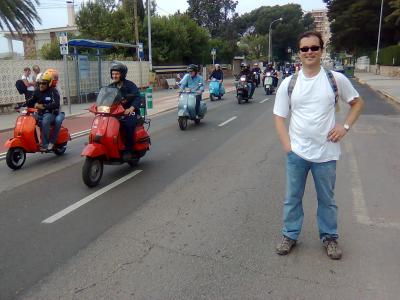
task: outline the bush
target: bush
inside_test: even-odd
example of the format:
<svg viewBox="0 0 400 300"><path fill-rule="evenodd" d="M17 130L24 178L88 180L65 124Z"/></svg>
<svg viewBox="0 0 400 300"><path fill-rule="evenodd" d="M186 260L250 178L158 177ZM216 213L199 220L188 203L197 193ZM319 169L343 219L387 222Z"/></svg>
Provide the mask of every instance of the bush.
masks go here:
<svg viewBox="0 0 400 300"><path fill-rule="evenodd" d="M395 46L391 46L381 49L380 48L378 62L380 65L393 66L400 66L400 45L393 45ZM370 56L371 64L375 64L376 56L376 51L374 51Z"/></svg>
<svg viewBox="0 0 400 300"><path fill-rule="evenodd" d="M40 54L43 59L48 60L61 60L62 58L61 54L60 53L60 48L58 43L54 42L50 43L52 44L45 44L40 50Z"/></svg>

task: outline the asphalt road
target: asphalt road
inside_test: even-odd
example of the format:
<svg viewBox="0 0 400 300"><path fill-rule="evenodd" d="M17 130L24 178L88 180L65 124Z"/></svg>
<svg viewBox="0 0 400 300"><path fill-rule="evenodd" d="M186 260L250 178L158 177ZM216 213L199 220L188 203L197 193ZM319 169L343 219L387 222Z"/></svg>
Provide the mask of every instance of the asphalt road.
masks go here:
<svg viewBox="0 0 400 300"><path fill-rule="evenodd" d="M82 159L79 155L86 138L73 140L65 157L31 154L22 170L11 171L2 163L0 172L0 299L22 298L27 299L395 299L400 291L400 262L396 256L399 248L400 212L399 194L400 162L398 151L400 144L400 109L367 88L356 84L367 103L365 112L342 145L343 158L338 165L337 188L336 194L340 215L340 230L344 256L341 261L332 261L327 258L318 240L315 218L316 202L311 175L304 198L305 220L298 247L288 257L278 257L273 250L280 237L281 217L285 182L284 167L285 158L275 132L272 114L273 97L264 95L261 88L257 89L254 100L248 104L238 105L232 94L215 103L208 102L209 110L205 120L198 126L190 125L184 133L178 129L175 112L165 113L153 119L150 131L153 143L151 150L134 170L127 166L107 166L100 186L95 189L86 188L81 179ZM51 224L42 223L45 219L139 169L140 173ZM344 117L346 109L343 103L339 119Z"/></svg>

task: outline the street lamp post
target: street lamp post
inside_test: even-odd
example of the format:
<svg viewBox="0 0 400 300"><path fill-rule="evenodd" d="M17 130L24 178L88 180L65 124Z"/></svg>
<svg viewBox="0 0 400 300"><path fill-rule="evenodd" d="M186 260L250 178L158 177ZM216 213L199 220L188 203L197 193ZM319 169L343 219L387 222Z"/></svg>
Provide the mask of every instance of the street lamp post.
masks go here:
<svg viewBox="0 0 400 300"><path fill-rule="evenodd" d="M379 52L380 42L381 28L382 18L383 4L383 0L381 2L380 19L379 23L378 38L377 45L376 58L375 62L376 68L376 72L378 75L378 64Z"/></svg>
<svg viewBox="0 0 400 300"><path fill-rule="evenodd" d="M271 56L272 49L271 45L272 41L271 34L272 36L272 27L273 23L280 21L284 20L283 19L282 17L280 18L275 20L270 23L269 30L269 48L268 59L269 61L267 62L271 63L271 62L272 54Z"/></svg>

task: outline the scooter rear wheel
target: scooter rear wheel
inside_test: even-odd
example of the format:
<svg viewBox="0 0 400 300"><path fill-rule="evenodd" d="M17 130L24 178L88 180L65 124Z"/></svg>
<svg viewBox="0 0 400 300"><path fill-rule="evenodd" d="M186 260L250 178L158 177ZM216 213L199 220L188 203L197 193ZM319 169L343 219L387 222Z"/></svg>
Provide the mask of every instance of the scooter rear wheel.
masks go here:
<svg viewBox="0 0 400 300"><path fill-rule="evenodd" d="M103 171L103 161L97 158L91 158L87 157L83 166L82 171L82 177L85 184L89 187L93 187L97 186L100 181L102 177Z"/></svg>
<svg viewBox="0 0 400 300"><path fill-rule="evenodd" d="M7 151L6 158L6 162L9 168L13 169L14 170L20 169L24 164L26 159L26 154L24 149L19 147L15 147L17 148L11 148Z"/></svg>
<svg viewBox="0 0 400 300"><path fill-rule="evenodd" d="M182 131L186 130L187 126L187 118L185 117L179 117L178 119L178 123L180 128Z"/></svg>
<svg viewBox="0 0 400 300"><path fill-rule="evenodd" d="M66 146L59 146L54 148L54 153L59 156L64 154L66 151Z"/></svg>

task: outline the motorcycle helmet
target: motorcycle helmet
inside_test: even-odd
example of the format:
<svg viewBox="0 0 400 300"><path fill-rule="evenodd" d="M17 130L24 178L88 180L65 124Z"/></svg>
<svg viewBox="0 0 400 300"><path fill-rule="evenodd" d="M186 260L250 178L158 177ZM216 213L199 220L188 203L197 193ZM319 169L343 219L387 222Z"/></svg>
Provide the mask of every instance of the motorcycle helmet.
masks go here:
<svg viewBox="0 0 400 300"><path fill-rule="evenodd" d="M127 66L120 62L116 61L112 63L110 70L110 76L112 80L112 71L116 71L120 72L121 76L121 80L124 80L126 77L128 70Z"/></svg>
<svg viewBox="0 0 400 300"><path fill-rule="evenodd" d="M198 72L198 68L197 65L193 64L190 64L187 68L188 73L189 72L193 71L197 73Z"/></svg>
<svg viewBox="0 0 400 300"><path fill-rule="evenodd" d="M48 69L42 74L41 79L41 80L37 82L41 82L45 81L48 82L48 86L51 87L56 87L56 86L58 82L58 72L54 69Z"/></svg>
<svg viewBox="0 0 400 300"><path fill-rule="evenodd" d="M240 65L241 70L242 69L246 68L246 63L242 62Z"/></svg>
<svg viewBox="0 0 400 300"><path fill-rule="evenodd" d="M215 69L220 69L220 64L215 64Z"/></svg>

